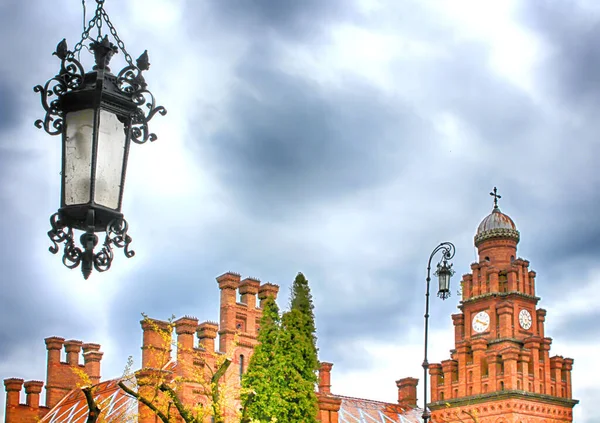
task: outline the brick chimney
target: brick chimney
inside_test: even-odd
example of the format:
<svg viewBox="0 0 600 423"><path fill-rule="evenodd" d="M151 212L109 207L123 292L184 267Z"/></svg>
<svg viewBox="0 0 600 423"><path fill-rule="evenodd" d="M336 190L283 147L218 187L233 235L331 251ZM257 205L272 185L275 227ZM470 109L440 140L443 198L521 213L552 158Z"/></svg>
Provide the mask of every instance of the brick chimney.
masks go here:
<svg viewBox="0 0 600 423"><path fill-rule="evenodd" d="M101 361L103 353L99 351L101 346L99 344L89 343L82 344L84 363L85 371L94 385L100 382L101 377L100 366Z"/></svg>
<svg viewBox="0 0 600 423"><path fill-rule="evenodd" d="M197 329L197 334L199 341L200 346L210 353L215 353L215 340L217 336L218 324L214 322L207 321L199 325Z"/></svg>
<svg viewBox="0 0 600 423"><path fill-rule="evenodd" d="M69 340L64 342L67 359L67 363L73 366L79 365L80 352L82 348L83 342L78 340Z"/></svg>
<svg viewBox="0 0 600 423"><path fill-rule="evenodd" d="M342 403L342 399L331 394L331 386L330 377L333 364L328 362L321 362L319 370L319 382L317 395L319 412L318 414L319 420L324 423L339 423L339 412Z"/></svg>
<svg viewBox="0 0 600 423"><path fill-rule="evenodd" d="M23 386L24 380L17 378L9 378L4 380L5 389L7 393L6 399L6 403L7 407L10 406L18 406L20 403L20 394Z"/></svg>
<svg viewBox="0 0 600 423"><path fill-rule="evenodd" d="M198 325L198 319L193 317L185 316L175 321L175 329L177 336L177 361L181 364L180 369L182 376L186 375L191 369L193 365L194 338Z"/></svg>
<svg viewBox="0 0 600 423"><path fill-rule="evenodd" d="M62 397L63 391L57 387L59 387L61 372L61 367L60 354L64 344L65 339L58 337L50 337L45 339L46 347L48 352L47 365L46 392L46 405L49 407L54 407Z"/></svg>
<svg viewBox="0 0 600 423"><path fill-rule="evenodd" d="M279 286L274 284L269 283L265 283L259 287L258 293L258 297L260 300L260 308L263 308L263 304L265 299L270 296L271 296L275 299L276 299L278 294L279 288Z"/></svg>
<svg viewBox="0 0 600 423"><path fill-rule="evenodd" d="M33 381L28 381L24 383L25 390L26 394L26 405L34 409L39 408L40 404L40 395L42 388L44 384L42 381L38 381L32 380Z"/></svg>
<svg viewBox="0 0 600 423"><path fill-rule="evenodd" d="M241 296L241 302L247 305L249 310L255 309L257 305L257 300L256 296L260 287L260 282L258 279L250 278L246 278L242 280L239 286L239 292Z"/></svg>
<svg viewBox="0 0 600 423"><path fill-rule="evenodd" d="M395 381L398 389L398 402L402 407L411 408L416 408L417 404L417 391L418 379L409 377Z"/></svg>
<svg viewBox="0 0 600 423"><path fill-rule="evenodd" d="M48 411L47 407L40 408L40 394L44 383L40 381L28 381L24 383L23 379L12 378L3 380L7 393L6 400L5 419L5 423L13 423L36 422ZM26 395L26 400L25 404L21 404L20 399L20 394L24 384Z"/></svg>
<svg viewBox="0 0 600 423"><path fill-rule="evenodd" d="M167 322L149 318L145 318L140 322L143 330L142 363L142 369L148 368L159 369L170 361L171 346L172 326Z"/></svg>
<svg viewBox="0 0 600 423"><path fill-rule="evenodd" d="M319 370L319 379L318 392L322 394L331 394L331 389L330 374L333 364L328 362L321 362Z"/></svg>

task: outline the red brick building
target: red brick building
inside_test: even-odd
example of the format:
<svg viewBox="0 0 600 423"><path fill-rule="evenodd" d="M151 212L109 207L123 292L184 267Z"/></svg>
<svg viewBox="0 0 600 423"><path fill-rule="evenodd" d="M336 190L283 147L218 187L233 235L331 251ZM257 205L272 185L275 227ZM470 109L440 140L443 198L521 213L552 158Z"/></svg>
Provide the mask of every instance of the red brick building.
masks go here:
<svg viewBox="0 0 600 423"><path fill-rule="evenodd" d="M220 357L226 356L233 361L224 377L224 395L229 395L225 412L228 422L234 422L239 405L240 379L247 367L255 345L262 312L262 302L269 296L277 297L279 286L249 278L243 279L236 273L225 273L217 278L220 294L220 324L208 321L201 323L196 318L185 316L171 323L153 319L145 319L140 322L143 331L142 354L142 369L135 373L139 393L150 399L157 385L147 381L162 377L180 377L183 382L177 385L178 395L185 404L205 403L206 397L200 393L202 387L197 381L198 370L205 368L214 369ZM48 353L45 405L40 405L40 396L44 383L13 378L3 380L7 391L5 419L6 423L35 423L39 421L51 423L84 423L87 417L88 407L81 389L81 372L86 373L95 387L94 394L99 405L105 412L104 421L117 422L161 423L155 413L126 394L118 385L119 378L100 383L100 362L103 354L98 344L85 344L80 341L52 337L45 340ZM322 423L362 422L368 420L404 423L418 422L420 413L416 408L417 379L408 378L397 381L398 403L387 403L331 394L331 363L322 362L319 374L318 398L319 402L319 418ZM25 403L21 403L20 395L25 386ZM63 348L66 353L66 361L60 360ZM170 342L174 332L176 343Z"/></svg>
<svg viewBox="0 0 600 423"><path fill-rule="evenodd" d="M455 345L450 358L439 363L430 365L432 422L472 421L468 415L477 415L480 423L523 423L572 422L572 407L579 402L572 399L571 374L573 359L550 355L552 339L545 335L544 325L546 310L537 307L540 299L536 295L536 273L529 269L529 261L517 257L517 247L520 235L512 219L501 212L495 200L494 210L479 225L474 240L479 260L471 265L471 273L463 275L460 313L452 315L455 332Z"/></svg>
<svg viewBox="0 0 600 423"><path fill-rule="evenodd" d="M527 423L572 422L572 408L578 401L572 399L571 382L572 359L550 355L551 338L545 337L544 322L546 311L538 307L539 298L535 294L535 272L529 270L529 262L517 257L517 245L520 235L513 221L495 206L491 214L482 221L474 238L480 261L471 265L472 272L463 276L460 312L452 316L455 330L455 346L448 361L430 365L432 422ZM140 393L151 388L143 381L158 374L169 374L189 381L179 384L178 394L184 403L192 404L202 400L197 383L190 381L190 373L203 366L214 369L216 360L225 355L233 361L225 376L226 386L230 387L228 421L234 421L241 376L246 369L255 346L262 312L261 303L268 296L278 296L278 286L231 273L217 277L220 293L220 321L199 323L198 319L186 316L170 324L157 320L142 320L142 369L136 373ZM95 394L107 421L121 422L160 423L155 414L126 394L117 385L119 378L101 382L100 366L102 355L99 345L52 337L45 340L48 353L45 405L39 405L44 382L5 378L6 398L5 423L81 423L85 421L88 409L82 392L77 385L80 378L73 369L85 372L96 386ZM417 379L407 378L397 381L398 403L388 403L336 395L331 392L331 363L322 363L319 376L319 418L322 423L410 423L420 421L421 410L416 409ZM173 330L177 341L173 349L170 343ZM61 361L61 350L66 351L66 361ZM24 385L25 403L19 398Z"/></svg>

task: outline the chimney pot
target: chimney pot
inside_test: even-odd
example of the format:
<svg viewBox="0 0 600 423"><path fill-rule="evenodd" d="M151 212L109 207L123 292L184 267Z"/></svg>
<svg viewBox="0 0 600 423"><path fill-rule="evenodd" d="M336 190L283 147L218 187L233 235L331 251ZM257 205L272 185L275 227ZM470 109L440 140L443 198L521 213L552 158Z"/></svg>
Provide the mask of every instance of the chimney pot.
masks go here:
<svg viewBox="0 0 600 423"><path fill-rule="evenodd" d="M325 362L321 362L319 370L319 384L318 389L319 393L326 394L330 394L331 392L330 387L331 389L330 375L333 363Z"/></svg>
<svg viewBox="0 0 600 423"><path fill-rule="evenodd" d="M5 389L7 393L6 398L6 406L16 406L20 404L20 394L24 381L23 379L15 378L9 378L4 380Z"/></svg>
<svg viewBox="0 0 600 423"><path fill-rule="evenodd" d="M69 340L64 342L65 349L67 356L67 363L71 365L79 365L79 357L83 343L82 341L76 340Z"/></svg>
<svg viewBox="0 0 600 423"><path fill-rule="evenodd" d="M34 408L39 408L40 398L40 394L42 390L44 383L40 381L31 380L24 383L25 390L26 394L26 403L29 407Z"/></svg>

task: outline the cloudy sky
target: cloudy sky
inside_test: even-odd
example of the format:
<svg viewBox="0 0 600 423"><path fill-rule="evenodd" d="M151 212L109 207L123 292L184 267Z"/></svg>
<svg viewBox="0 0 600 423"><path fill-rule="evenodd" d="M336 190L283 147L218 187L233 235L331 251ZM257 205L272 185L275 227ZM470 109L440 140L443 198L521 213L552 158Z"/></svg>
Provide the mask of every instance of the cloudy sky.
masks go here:
<svg viewBox="0 0 600 423"><path fill-rule="evenodd" d="M546 333L554 339L552 353L574 358L573 395L582 402L575 409L575 422L592 422L592 402L600 396L596 358L600 350L599 312L594 307L600 298L600 225L596 216L599 205L600 2L587 1L281 0L145 0L107 1L106 9L133 58L148 48L152 66L145 76L159 103L166 106L169 114L151 121L158 142L132 146L123 210L129 222L136 257L127 260L118 250L111 270L84 281L79 270L68 271L48 249L49 216L59 207L60 140L32 126L44 114L34 87L56 74L60 62L51 54L62 37L73 47L82 32L82 8L79 0L3 0L0 4L0 37L4 40L0 65L0 180L1 218L0 378L45 379L45 337L58 336L103 344L103 377L119 376L130 354L140 364L140 312L162 319L191 313L202 320L217 320L219 291L214 278L229 270L281 285L281 306L286 306L289 285L299 270L309 278L315 300L321 360L333 361L333 392L389 401L396 400L395 379L408 376L421 378L424 295L427 258L440 241L455 242L457 276L468 272L476 256L473 241L474 229L493 207L488 192L497 185L502 196L500 208L514 219L521 233L520 253L538 273L537 292L548 311ZM457 295L432 303L430 362L446 360L453 345L452 313L456 312ZM124 65L122 54L113 60L113 71ZM96 4L87 0L87 20ZM84 49L81 60L90 65Z"/></svg>

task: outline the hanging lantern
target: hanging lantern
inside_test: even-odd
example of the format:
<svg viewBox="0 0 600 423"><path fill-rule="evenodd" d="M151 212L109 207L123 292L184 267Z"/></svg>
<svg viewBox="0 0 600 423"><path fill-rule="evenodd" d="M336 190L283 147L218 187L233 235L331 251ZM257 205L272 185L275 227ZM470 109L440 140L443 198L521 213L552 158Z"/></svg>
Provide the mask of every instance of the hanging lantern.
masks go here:
<svg viewBox="0 0 600 423"><path fill-rule="evenodd" d="M452 268L452 264L448 264L447 260L443 260L443 262L437 264L437 270L435 274L438 278L439 286L438 293L438 297L444 300L450 297L450 282L451 276L455 273Z"/></svg>
<svg viewBox="0 0 600 423"><path fill-rule="evenodd" d="M34 91L39 93L46 115L44 119L35 121L35 125L51 135L62 135L61 207L50 219L52 229L47 233L53 243L49 250L55 254L59 251L59 243L64 243L63 262L68 268L77 268L81 263L83 274L86 280L94 268L101 272L109 269L113 259L112 247L124 248L125 257L132 257L135 253L129 249L132 239L127 233L128 225L121 211L130 142L143 143L156 140L156 135L148 131L148 123L156 113L166 115L166 108L156 105L153 96L147 89L142 72L149 69L148 55L145 51L134 64L103 8L104 0L98 0L96 12L73 51L69 51L64 38L58 45L55 54L61 61L60 72L43 86L34 86ZM95 65L90 72L85 73L83 66L75 57L80 51L84 42L90 40L89 32L95 25L98 29L98 38L91 40L90 49L94 53ZM119 52L119 46L129 64L116 75L112 74L108 65L113 55ZM118 47L100 34L102 19L106 22L117 42ZM97 232L106 232L100 252L94 252L98 239ZM84 231L80 238L81 248L75 245L74 230Z"/></svg>

